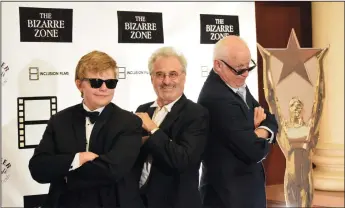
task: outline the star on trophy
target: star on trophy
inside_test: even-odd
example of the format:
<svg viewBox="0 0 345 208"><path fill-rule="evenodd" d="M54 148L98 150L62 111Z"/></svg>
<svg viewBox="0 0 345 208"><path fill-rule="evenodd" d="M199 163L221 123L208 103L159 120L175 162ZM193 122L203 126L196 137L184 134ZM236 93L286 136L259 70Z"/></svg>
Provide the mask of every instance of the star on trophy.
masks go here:
<svg viewBox="0 0 345 208"><path fill-rule="evenodd" d="M263 73L265 97L269 106L271 111L275 114L280 130L277 136L278 143L286 159L286 167L284 181L284 193L287 206L298 207L311 207L312 203L314 190L312 176L312 162L311 158L313 150L318 141L320 120L325 94L324 72L322 66L322 60L327 49L301 48L297 39L294 29L292 29L286 49L274 48L264 48L258 43L258 48L263 60Z"/></svg>

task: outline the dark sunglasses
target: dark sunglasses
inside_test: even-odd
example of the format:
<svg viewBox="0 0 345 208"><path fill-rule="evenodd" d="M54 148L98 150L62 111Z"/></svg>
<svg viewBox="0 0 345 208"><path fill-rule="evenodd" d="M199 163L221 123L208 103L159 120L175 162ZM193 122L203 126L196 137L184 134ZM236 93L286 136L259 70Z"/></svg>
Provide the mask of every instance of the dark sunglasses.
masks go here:
<svg viewBox="0 0 345 208"><path fill-rule="evenodd" d="M250 68L248 68L237 70L232 67L224 61L223 60L219 60L221 61L230 69L237 75L240 75L246 72L246 71L250 72L251 71L256 67L256 63L251 59L251 62L255 65L248 67Z"/></svg>
<svg viewBox="0 0 345 208"><path fill-rule="evenodd" d="M94 88L99 88L101 87L103 83L105 83L107 88L110 89L114 89L116 87L118 80L119 79L109 79L105 80L94 78L83 78L85 79L81 79L84 80L89 81L91 87Z"/></svg>

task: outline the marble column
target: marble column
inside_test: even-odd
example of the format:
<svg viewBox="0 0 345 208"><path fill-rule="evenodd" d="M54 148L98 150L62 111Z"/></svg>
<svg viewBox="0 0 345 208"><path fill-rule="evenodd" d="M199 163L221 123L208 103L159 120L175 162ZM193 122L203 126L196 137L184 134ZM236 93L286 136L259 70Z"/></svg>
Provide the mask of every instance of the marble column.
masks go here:
<svg viewBox="0 0 345 208"><path fill-rule="evenodd" d="M313 48L326 48L329 44L329 49L324 58L325 81L326 95L323 113L321 120L319 141L315 149L313 157L313 161L316 166L313 176L314 188L318 190L333 191L344 191L344 2L312 2L312 26Z"/></svg>

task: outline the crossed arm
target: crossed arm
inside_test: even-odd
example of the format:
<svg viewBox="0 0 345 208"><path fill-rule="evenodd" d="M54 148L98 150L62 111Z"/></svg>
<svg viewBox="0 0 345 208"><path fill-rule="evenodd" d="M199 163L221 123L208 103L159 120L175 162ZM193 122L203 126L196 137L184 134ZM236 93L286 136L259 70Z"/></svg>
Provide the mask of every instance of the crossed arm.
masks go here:
<svg viewBox="0 0 345 208"><path fill-rule="evenodd" d="M209 110L212 115L210 122L218 125L216 128L217 134L222 143L242 161L248 164L260 162L269 153L269 141L267 138L270 136L266 130L259 128L265 126L273 132L275 137L277 130L277 123L273 115L266 111L265 110L266 117L260 122L255 123L255 113L253 119L245 119L239 106L233 105L232 103L222 102L211 102L213 103L205 102L203 103ZM254 107L260 107L257 102ZM250 123L254 121L254 125ZM263 130L263 134L259 132Z"/></svg>
<svg viewBox="0 0 345 208"><path fill-rule="evenodd" d="M80 188L108 184L116 181L131 169L139 153L141 144L141 123L139 119L128 125L124 125L128 129L124 129L123 133L117 136L116 140L110 150L110 151L100 155L91 160L91 159L83 164L78 168L70 172L70 167L76 153L57 153L57 142L60 138L57 138L54 126L55 122L53 116L48 123L47 127L43 135L43 137L35 151L33 156L30 160L29 167L33 179L40 183L51 183L60 179L67 177L67 185L71 188Z"/></svg>

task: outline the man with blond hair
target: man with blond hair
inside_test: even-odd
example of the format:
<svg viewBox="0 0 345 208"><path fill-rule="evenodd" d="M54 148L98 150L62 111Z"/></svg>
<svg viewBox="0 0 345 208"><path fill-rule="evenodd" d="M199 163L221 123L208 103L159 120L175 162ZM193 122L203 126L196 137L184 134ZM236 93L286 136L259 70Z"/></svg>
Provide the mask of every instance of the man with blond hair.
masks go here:
<svg viewBox="0 0 345 208"><path fill-rule="evenodd" d="M65 207L69 208L100 207L141 208L142 204L135 178L129 173L140 151L141 141L141 130L142 122L137 116L120 108L111 102L118 81L117 76L117 64L108 54L98 51L92 51L81 58L76 68L75 83L80 92L83 99L81 103L65 109L52 116L49 121L42 138L29 163L29 168L33 179L39 183L51 183L47 200L43 207Z"/></svg>
<svg viewBox="0 0 345 208"><path fill-rule="evenodd" d="M139 106L136 114L142 119L143 125L143 136L142 140L143 144L136 167L136 172L143 201L146 207L151 208L201 208L201 202L198 190L201 155L204 149L208 128L208 113L206 109L190 100L183 94L186 77L186 60L183 55L178 54L172 47L163 47L154 52L149 61L149 69L153 86L157 96L157 100Z"/></svg>
<svg viewBox="0 0 345 208"><path fill-rule="evenodd" d="M213 67L203 86L198 99L198 103L208 109L210 116L210 133L207 140L208 144L205 151L202 163L203 164L202 175L200 185L200 190L204 208L261 208L266 207L265 184L265 174L262 162L268 154L270 147L270 143L274 142L278 127L275 117L266 110L264 110L254 98L247 87L245 82L250 72L257 66L251 58L249 49L245 42L238 36L227 36L216 43L214 50Z"/></svg>

